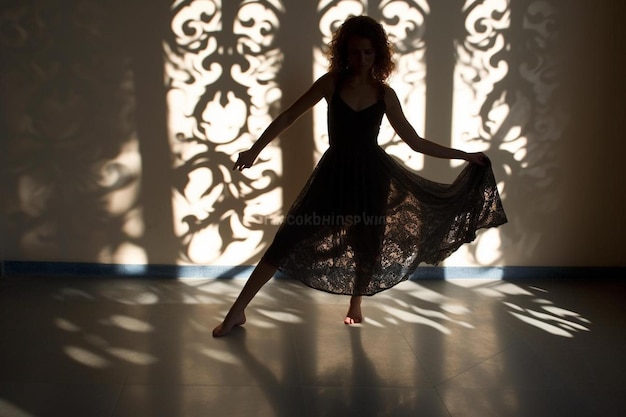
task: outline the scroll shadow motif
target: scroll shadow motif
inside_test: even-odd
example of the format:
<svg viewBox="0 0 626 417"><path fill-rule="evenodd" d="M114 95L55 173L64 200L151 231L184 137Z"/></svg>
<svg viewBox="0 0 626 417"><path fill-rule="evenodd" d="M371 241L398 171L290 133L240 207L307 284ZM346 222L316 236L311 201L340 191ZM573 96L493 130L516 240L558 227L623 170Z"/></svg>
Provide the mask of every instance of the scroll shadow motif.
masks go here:
<svg viewBox="0 0 626 417"><path fill-rule="evenodd" d="M412 124L419 130L423 130L424 123L425 91L424 77L426 68L424 59L425 47L424 38L425 26L429 9L425 1L415 0L382 0L365 2L356 1L320 1L318 8L319 30L318 45L314 48L316 76L320 76L327 70L327 61L324 53L334 31L350 16L366 14L380 22L385 29L394 50L394 60L398 66L391 82ZM409 167L418 170L422 167L421 156L407 152L407 148L395 134L386 120L381 127L379 143L384 150L401 160ZM315 161L319 158L328 145L328 140L324 123L317 122L315 135L316 147ZM321 110L317 110L315 116L317 120L325 120L325 113Z"/></svg>
<svg viewBox="0 0 626 417"><path fill-rule="evenodd" d="M115 255L119 248L131 246L141 252L141 233L128 233L125 225L131 223L141 226L140 208L137 198L139 192L140 164L136 147L134 85L127 51L120 47L122 35L114 29L119 26L115 11L104 1L63 1L5 2L1 11L2 29L0 44L2 55L2 105L6 124L7 142L4 148L4 195L8 228L5 238L14 258L109 262L117 260Z"/></svg>
<svg viewBox="0 0 626 417"><path fill-rule="evenodd" d="M175 170L174 175L174 187L181 195L186 196L185 191L190 184L194 171L205 169L209 170L214 186L208 188L203 192L202 197L210 196L216 188L221 189L219 195L214 200L210 211L206 213L205 217L200 218L194 214L187 215L180 220L186 225L186 232L180 236L183 254L185 261L193 261L189 255L191 245L195 236L213 225L217 225L217 233L221 242L246 242L246 237L237 237L232 224L228 219L232 216L243 217L249 201L264 195L274 187L279 178L276 172L268 170L262 171L262 176L269 180L269 186L254 189L252 185L254 180L242 175L231 174L223 169L233 164L230 155L218 151L215 144L195 138L186 138L181 134L176 138L185 144L195 143L207 149L196 154ZM269 232L268 227L262 223L250 223L247 229L254 231ZM268 161L261 159L256 163L262 163ZM218 184L229 184L222 187Z"/></svg>
<svg viewBox="0 0 626 417"><path fill-rule="evenodd" d="M514 241L517 248L523 248L520 257L531 257L542 238L544 231L532 228L534 218L556 212L560 203L560 172L555 150L568 121L566 108L559 100L560 57L559 50L559 13L552 1L529 0L524 2L493 1L486 4L481 1L467 2L465 9L466 37L458 42L457 49L464 82L482 102L477 116L480 122L473 141L482 143L499 164L494 166L495 177L503 180L502 196L508 208L529 207L525 212L511 212L511 227L503 228L503 245ZM479 90L489 90L486 95Z"/></svg>
<svg viewBox="0 0 626 417"><path fill-rule="evenodd" d="M392 84L402 103L409 120L416 129L423 132L425 123L426 90L425 86L426 64L425 59L426 45L424 38L427 25L429 12L428 5L421 1L381 1L376 5L371 5L370 13L377 17L387 32L394 49L394 58L397 65L396 73L391 80ZM381 128L380 141L380 146L412 169L421 170L423 166L423 156L407 151L407 147L395 133L389 124L385 123Z"/></svg>
<svg viewBox="0 0 626 417"><path fill-rule="evenodd" d="M186 0L172 6L171 35L164 43L166 55L166 83L170 112L169 126L171 147L174 155L174 188L182 200L177 203L174 216L182 249L182 260L186 262L207 262L228 264L249 264L258 255L267 236L276 226L262 220L277 216L282 202L271 195L278 190L280 173L275 166L280 162L276 156L258 160L253 168L242 173L231 171L237 153L250 147L254 139L269 122L277 108L281 93L275 80L283 58L274 41L279 27L279 17L284 11L280 1L200 1Z"/></svg>

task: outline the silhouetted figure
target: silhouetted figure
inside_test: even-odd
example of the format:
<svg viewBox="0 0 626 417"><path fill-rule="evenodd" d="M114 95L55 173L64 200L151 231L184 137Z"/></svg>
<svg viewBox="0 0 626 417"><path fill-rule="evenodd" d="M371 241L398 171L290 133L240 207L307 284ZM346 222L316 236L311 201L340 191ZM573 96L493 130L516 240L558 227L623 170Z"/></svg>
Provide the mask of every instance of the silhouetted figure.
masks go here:
<svg viewBox="0 0 626 417"><path fill-rule="evenodd" d="M361 298L387 289L408 278L421 262L437 264L465 243L473 241L479 228L499 226L507 221L502 207L489 160L483 153L468 153L436 144L420 137L406 119L396 94L386 83L394 67L390 45L383 27L367 15L348 18L335 33L329 49L330 71L321 77L299 98L270 124L250 150L240 153L233 169L242 170L251 166L263 148L324 97L328 105L329 149L325 152L302 191L288 212L272 243L253 272L223 321L212 333L216 337L226 335L235 327L246 323L245 308L260 289L278 269L287 275L319 290L352 296L344 323L353 324L362 322ZM394 130L414 151L440 158L465 160L469 163L452 184L439 184L423 178L405 168L378 146L376 137L384 114Z"/></svg>

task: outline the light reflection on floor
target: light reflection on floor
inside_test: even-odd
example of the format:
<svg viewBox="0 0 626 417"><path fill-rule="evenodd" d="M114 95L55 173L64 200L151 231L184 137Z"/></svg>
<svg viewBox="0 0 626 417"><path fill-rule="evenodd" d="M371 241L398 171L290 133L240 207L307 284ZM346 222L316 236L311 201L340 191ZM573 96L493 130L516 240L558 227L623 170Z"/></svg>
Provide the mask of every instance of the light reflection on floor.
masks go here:
<svg viewBox="0 0 626 417"><path fill-rule="evenodd" d="M350 328L341 323L348 299L308 289L285 279L271 281L249 308L247 325L226 339L212 339L211 331L243 284L244 280L104 280L23 279L0 282L0 416L50 416L396 416L619 416L626 412L626 385L623 381L626 313L622 306L626 283L598 280L534 280L510 282L478 279L406 282L393 289L364 300L365 323Z"/></svg>

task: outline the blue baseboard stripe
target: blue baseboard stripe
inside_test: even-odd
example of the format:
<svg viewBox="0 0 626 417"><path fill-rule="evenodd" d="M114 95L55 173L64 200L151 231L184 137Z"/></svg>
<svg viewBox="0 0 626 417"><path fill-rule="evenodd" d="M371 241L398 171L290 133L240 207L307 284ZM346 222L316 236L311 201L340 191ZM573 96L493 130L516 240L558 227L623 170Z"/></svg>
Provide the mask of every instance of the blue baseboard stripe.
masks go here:
<svg viewBox="0 0 626 417"><path fill-rule="evenodd" d="M151 264L147 265L53 262L5 261L2 264L3 277L56 277L75 278L86 277L173 278L219 278L226 279L247 278L254 266L204 266L182 265L161 265ZM509 280L528 279L557 279L562 278L575 279L622 279L625 275L626 267L569 267L547 266L505 266L483 267L468 267L422 266L411 276L410 280L455 279L505 279Z"/></svg>

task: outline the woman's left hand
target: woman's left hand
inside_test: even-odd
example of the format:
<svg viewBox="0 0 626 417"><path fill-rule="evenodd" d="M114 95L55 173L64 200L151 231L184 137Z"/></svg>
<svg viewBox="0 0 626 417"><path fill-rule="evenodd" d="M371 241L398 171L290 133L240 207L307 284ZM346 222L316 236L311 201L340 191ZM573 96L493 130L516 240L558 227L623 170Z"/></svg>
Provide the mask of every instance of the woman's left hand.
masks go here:
<svg viewBox="0 0 626 417"><path fill-rule="evenodd" d="M481 152L476 152L478 153L466 153L466 159L468 162L483 166L487 165L489 163L489 159L488 158L485 154Z"/></svg>

